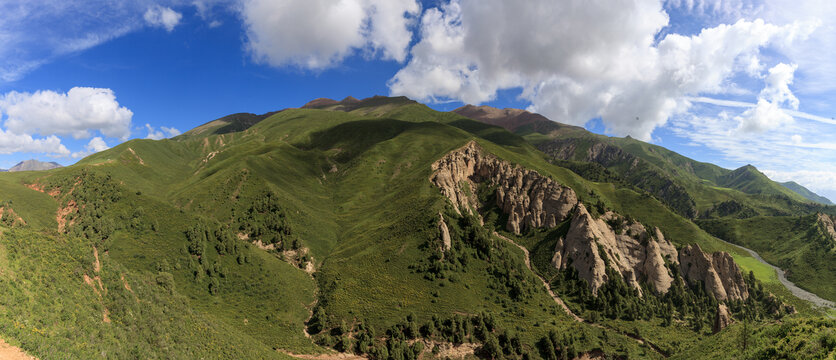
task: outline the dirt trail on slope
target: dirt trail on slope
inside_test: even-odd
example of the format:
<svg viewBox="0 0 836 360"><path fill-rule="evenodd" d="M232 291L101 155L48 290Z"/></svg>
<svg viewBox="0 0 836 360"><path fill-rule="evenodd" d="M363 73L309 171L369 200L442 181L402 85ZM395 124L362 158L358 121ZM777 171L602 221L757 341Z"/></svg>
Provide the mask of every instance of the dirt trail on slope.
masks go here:
<svg viewBox="0 0 836 360"><path fill-rule="evenodd" d="M307 354L296 354L288 351L282 350L277 350L280 352L298 359L313 360L368 360L367 357L351 354L345 353L340 353L336 352L328 354L311 355Z"/></svg>
<svg viewBox="0 0 836 360"><path fill-rule="evenodd" d="M494 231L494 235L504 240L522 250L525 256L524 260L526 265L528 269L534 273L541 282L555 302L559 304L567 314L571 316L575 321L580 322L584 322L586 321L570 310L567 305L563 301L560 297L555 294L550 285L546 280L534 271L530 262L530 254L528 249L505 237Z"/></svg>
<svg viewBox="0 0 836 360"><path fill-rule="evenodd" d="M566 313L572 317L575 321L583 323L603 329L606 329L628 337L635 340L640 344L649 346L649 347L660 355L666 358L670 356L668 353L640 336L639 335L627 333L611 327L596 323L593 323L582 318L573 312L568 307L565 303L552 289L549 283L533 269L530 260L530 254L527 248L518 244L512 240L505 237L497 232L494 232L493 234L520 249L525 255L524 261L528 269L539 278L553 300L562 307Z"/></svg>
<svg viewBox="0 0 836 360"><path fill-rule="evenodd" d="M37 360L37 358L28 355L20 348L9 345L4 340L0 339L0 359L7 360Z"/></svg>

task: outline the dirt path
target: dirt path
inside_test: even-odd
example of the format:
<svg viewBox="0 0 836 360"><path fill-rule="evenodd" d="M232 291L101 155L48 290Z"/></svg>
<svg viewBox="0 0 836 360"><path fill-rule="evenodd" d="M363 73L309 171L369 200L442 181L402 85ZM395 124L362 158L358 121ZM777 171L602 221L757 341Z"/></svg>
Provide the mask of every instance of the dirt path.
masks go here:
<svg viewBox="0 0 836 360"><path fill-rule="evenodd" d="M525 255L524 261L528 269L537 276L555 302L561 306L566 313L572 317L575 321L583 323L603 329L606 329L628 337L635 340L640 344L649 346L653 350L663 357L667 358L669 354L650 342L638 335L627 333L611 327L596 323L593 323L582 318L573 312L568 307L565 303L553 290L547 280L538 274L532 267L530 260L530 254L527 248L518 244L512 240L505 237L497 232L494 232L494 235L519 248Z"/></svg>
<svg viewBox="0 0 836 360"><path fill-rule="evenodd" d="M555 302L559 304L567 314L571 316L575 321L580 322L584 322L586 321L570 310L567 305L563 301L560 297L555 294L551 287L549 283L534 270L530 262L530 254L528 249L507 238L503 236L497 232L494 232L494 235L504 240L520 249L525 255L524 261L528 269L534 273L541 282Z"/></svg>
<svg viewBox="0 0 836 360"><path fill-rule="evenodd" d="M278 351L285 354L295 358L309 360L367 360L369 358L353 354L333 352L335 353L313 355L305 354L297 354L287 351L279 349Z"/></svg>
<svg viewBox="0 0 836 360"><path fill-rule="evenodd" d="M37 358L28 355L19 348L10 345L1 339L0 340L0 359L7 360L37 360Z"/></svg>

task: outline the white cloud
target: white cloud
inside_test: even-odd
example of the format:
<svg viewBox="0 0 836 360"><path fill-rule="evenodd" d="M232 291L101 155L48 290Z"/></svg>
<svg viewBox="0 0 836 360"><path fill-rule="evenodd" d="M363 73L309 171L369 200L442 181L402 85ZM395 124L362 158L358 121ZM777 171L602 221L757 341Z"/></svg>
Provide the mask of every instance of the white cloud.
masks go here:
<svg viewBox="0 0 836 360"><path fill-rule="evenodd" d="M164 126L160 126L160 130L157 130L149 124L145 124L146 129L147 133L146 139L159 140L179 135L182 133L178 129Z"/></svg>
<svg viewBox="0 0 836 360"><path fill-rule="evenodd" d="M180 0L97 1L5 0L0 2L0 81L8 82L17 80L33 70L62 56L84 50L129 33L143 26L142 15L151 2L176 2Z"/></svg>
<svg viewBox="0 0 836 360"><path fill-rule="evenodd" d="M793 83L794 73L798 67L796 64L789 65L780 63L769 70L765 80L766 85L759 96L773 103L780 105L787 105L797 110L799 105L799 100L792 92L788 86Z"/></svg>
<svg viewBox="0 0 836 360"><path fill-rule="evenodd" d="M389 81L391 93L428 101L454 99L469 103L479 103L492 100L500 89L523 88L522 98L531 102L530 110L539 112L557 121L580 125L600 115L609 133L650 139L652 131L673 116L687 110L690 104L684 97L707 93L721 93L734 90L728 80L735 74L754 70L753 60L763 47L785 45L802 38L813 30L812 24L802 23L777 26L758 20L719 25L692 36L670 34L657 41L656 36L668 23L668 17L659 2L654 0L626 0L618 3L574 0L554 1L543 0L515 3L498 0L455 0L439 8L427 10L422 18L420 42L413 47L410 62Z"/></svg>
<svg viewBox="0 0 836 360"><path fill-rule="evenodd" d="M781 106L789 106L793 109L798 109L799 100L788 87L793 82L794 72L798 66L780 63L769 70L768 74L765 78L765 86L760 93L758 101L754 108L747 109L736 119L739 123L738 130L746 132L761 132L774 129L793 122L793 117L784 111Z"/></svg>
<svg viewBox="0 0 836 360"><path fill-rule="evenodd" d="M765 1L760 9L751 13L748 17L760 17L777 24L784 24L799 20L819 23L820 25L811 35L802 41L795 42L792 47L785 47L781 49L782 54L788 57L790 61L799 65L799 73L797 77L797 92L804 94L820 94L836 90L836 82L832 81L836 76L836 46L836 23L832 20L836 18L836 2L829 0L807 0L803 1L776 0Z"/></svg>
<svg viewBox="0 0 836 360"><path fill-rule="evenodd" d="M66 93L60 93L48 90L44 90L31 93L12 91L0 97L0 111L5 117L4 124L7 130L16 134L65 135L70 135L77 139L90 138L92 131L97 131L106 136L126 140L130 135L131 120L133 115L131 110L119 105L113 90L102 88L74 87Z"/></svg>
<svg viewBox="0 0 836 360"><path fill-rule="evenodd" d="M106 150L110 148L106 143L101 137L93 137L89 142L86 147L89 151L96 152L100 152Z"/></svg>
<svg viewBox="0 0 836 360"><path fill-rule="evenodd" d="M745 111L739 116L735 118L739 124L737 130L744 132L762 132L775 129L776 128L793 122L793 118L782 110L776 103L768 101L760 98L756 106Z"/></svg>
<svg viewBox="0 0 836 360"><path fill-rule="evenodd" d="M733 107L712 115L713 106L695 103L694 109L699 115L691 113L674 117L667 127L677 137L688 140L690 145L695 146L695 152L690 155L698 160L721 164L733 168L746 164L753 164L775 180L782 181L793 180L818 193L836 199L836 181L825 181L824 179L833 180L832 174L836 174L829 169L836 168L836 141L836 129L829 123L799 118L773 128L769 131L755 132L739 131L739 119L742 115L728 112L737 110ZM757 108L751 107L743 111L744 113Z"/></svg>
<svg viewBox="0 0 836 360"><path fill-rule="evenodd" d="M79 158L87 156L91 154L99 152L110 149L110 148L106 143L101 137L93 137L88 143L85 147L85 151L74 152L71 156L74 158Z"/></svg>
<svg viewBox="0 0 836 360"><path fill-rule="evenodd" d="M418 14L421 6L414 0L243 0L240 10L247 33L246 47L256 61L275 66L294 65L311 69L321 69L333 66L356 51L382 52L383 59L404 60L412 36L408 28L412 18Z"/></svg>
<svg viewBox="0 0 836 360"><path fill-rule="evenodd" d="M168 7L164 7L156 4L155 6L149 7L144 14L143 18L150 26L163 28L170 33L180 22L182 18L182 14Z"/></svg>
<svg viewBox="0 0 836 360"><path fill-rule="evenodd" d="M45 138L36 139L29 135L21 134L17 134L0 129L0 154L8 154L21 152L26 153L45 153L56 156L65 156L70 154L70 151L63 145L58 137L54 136L49 136Z"/></svg>
<svg viewBox="0 0 836 360"><path fill-rule="evenodd" d="M699 103L709 104L727 107L748 108L757 106L756 104L747 102L712 98L706 97L686 97L687 101ZM794 117L810 120L833 125L836 125L836 119L829 118L800 111L783 109L784 111Z"/></svg>

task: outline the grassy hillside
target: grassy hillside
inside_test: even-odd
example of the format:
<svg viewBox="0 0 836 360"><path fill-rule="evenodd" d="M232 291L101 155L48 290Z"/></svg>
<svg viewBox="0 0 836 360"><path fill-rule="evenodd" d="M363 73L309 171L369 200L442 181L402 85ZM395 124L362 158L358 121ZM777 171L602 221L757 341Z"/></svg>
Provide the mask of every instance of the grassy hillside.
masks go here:
<svg viewBox="0 0 836 360"><path fill-rule="evenodd" d="M785 187L812 201L822 204L827 205L834 205L830 200L813 192L799 184L793 181L779 183Z"/></svg>
<svg viewBox="0 0 836 360"><path fill-rule="evenodd" d="M804 215L819 212L836 213L836 208L829 208L819 202L769 179L752 166L745 166L735 170L729 170L714 165L693 160L659 146L628 138L609 137L591 133L582 128L555 123L539 115L526 112L495 109L484 107L464 107L454 111L487 123L499 125L521 136L551 157L553 162L570 168L586 178L596 181L604 180L650 193L680 215L689 218L748 217L761 215L772 216ZM601 169L585 165L589 163L599 164L609 172L603 175Z"/></svg>
<svg viewBox="0 0 836 360"><path fill-rule="evenodd" d="M725 219L700 221L700 226L716 236L752 249L769 262L786 270L788 279L805 289L832 301L836 301L836 289L833 285L836 281L836 244L817 221L816 214L800 217L758 217L740 220L736 219Z"/></svg>
<svg viewBox="0 0 836 360"><path fill-rule="evenodd" d="M587 203L599 203L651 226L659 226L677 245L699 243L706 251L728 250L747 272L752 270L765 287L809 316L810 309L790 296L767 269L740 249L722 243L644 191L607 182L594 182L556 164L519 135L454 114L437 112L404 98L374 98L365 100L323 101L262 116L238 114L208 123L171 140L133 140L83 159L77 165L51 171L0 174L0 200L27 223L0 224L0 335L40 358L288 358L292 354L318 354L339 351L362 352L378 359L411 359L430 356L455 343L481 357L553 358L546 343L575 354L601 353L632 358L661 357L714 337L710 333L679 324L669 329L652 320L634 325L659 349L635 340L633 324L612 320L600 325L575 322L548 294L537 274L526 267L524 255L515 245L484 234L488 229L452 212L447 201L429 181L433 161L473 140L498 157L536 171L574 189ZM449 219L457 259L435 269L433 241L438 241L438 213ZM536 255L544 234L516 239Z"/></svg>

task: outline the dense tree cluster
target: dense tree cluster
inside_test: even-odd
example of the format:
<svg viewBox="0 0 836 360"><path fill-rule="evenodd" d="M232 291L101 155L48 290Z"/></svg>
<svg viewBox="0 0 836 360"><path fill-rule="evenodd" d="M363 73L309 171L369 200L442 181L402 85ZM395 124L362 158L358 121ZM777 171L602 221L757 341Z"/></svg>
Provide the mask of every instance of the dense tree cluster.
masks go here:
<svg viewBox="0 0 836 360"><path fill-rule="evenodd" d="M146 225L142 220L144 212L141 207L135 208L132 213L116 212L112 211L113 205L124 198L124 190L110 175L102 174L82 168L75 177L69 176L57 178L44 189L48 192L57 191L60 205L67 212L62 220L65 224L64 230L68 235L86 238L102 245L106 251L110 238L115 231L128 227L144 230Z"/></svg>
<svg viewBox="0 0 836 360"><path fill-rule="evenodd" d="M551 330L548 335L543 337L537 344L540 354L544 360L568 360L573 359L580 355L577 350L576 345L578 341L572 333L564 333L561 337L556 331Z"/></svg>
<svg viewBox="0 0 836 360"><path fill-rule="evenodd" d="M488 229L480 225L479 221L475 216L468 214L458 215L448 211L447 219L452 245L450 249L443 251L440 242L440 234L434 221L429 224L435 231L428 231L429 237L426 243L421 246L430 253L429 258L420 260L418 264L409 266L416 272L423 274L425 279L432 281L441 280L458 281L458 273L466 272L474 267L474 262L483 261L487 264L487 270L491 280L489 288L496 292L509 295L513 300L521 300L529 298L531 294L530 284L534 282L527 270L511 260L513 256L505 246L497 246L496 241Z"/></svg>
<svg viewBox="0 0 836 360"><path fill-rule="evenodd" d="M215 295L220 291L221 280L227 277L227 272L218 259L211 260L206 246L213 246L219 255L226 255L237 256L238 264L248 263L249 259L239 248L239 244L229 230L224 227L211 228L205 223L199 222L184 232L188 243L187 248L189 255L189 266L195 281L203 281L206 276L207 287L210 294Z"/></svg>
<svg viewBox="0 0 836 360"><path fill-rule="evenodd" d="M243 233L248 235L254 239L259 239L265 244L273 244L280 249L288 248L299 249L299 244L298 240L294 235L284 209L281 205L278 197L271 192L265 192L254 199L249 208L236 218L236 227Z"/></svg>
<svg viewBox="0 0 836 360"><path fill-rule="evenodd" d="M588 282L584 279L579 279L577 270L571 265L552 280L551 285L558 292L578 303L586 310L586 319L598 322L601 318L620 319L627 321L661 319L664 326L670 326L675 319L682 321L695 331L710 331L719 303L712 294L706 292L702 283L688 285L680 276L678 266L667 263L667 267L675 279L667 293L663 294L658 293L645 283L641 283L643 297L639 295L639 291L629 286L618 272L607 265L607 275L608 281L599 288L596 295L592 294ZM780 317L793 311L776 297L764 291L761 283L754 278L754 274L750 272L744 279L749 289L749 297L746 301L734 300L726 302L732 314L742 318L745 311L755 318L760 319L768 317Z"/></svg>
<svg viewBox="0 0 836 360"><path fill-rule="evenodd" d="M343 323L316 338L321 345L333 347L338 351L366 355L373 360L416 360L422 352L429 351L437 355L444 344L457 345L468 343L481 344L475 353L478 357L488 359L526 359L530 358L519 337L499 329L495 319L491 314L484 313L476 316L465 316L457 315L444 319L435 316L421 325L413 314L408 315L405 320L390 327L381 334L376 333L374 329L362 322L349 326ZM325 330L321 327L325 314L318 310L309 323L309 331L312 324L320 331Z"/></svg>

